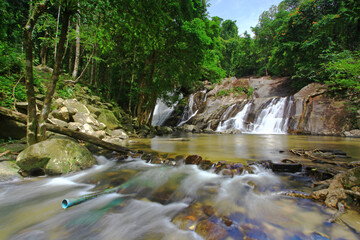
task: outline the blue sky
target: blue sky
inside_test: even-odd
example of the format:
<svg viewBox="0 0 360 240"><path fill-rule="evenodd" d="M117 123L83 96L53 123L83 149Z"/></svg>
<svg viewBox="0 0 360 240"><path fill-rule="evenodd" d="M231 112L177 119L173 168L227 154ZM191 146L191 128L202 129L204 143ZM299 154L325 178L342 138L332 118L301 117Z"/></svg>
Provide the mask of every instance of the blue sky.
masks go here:
<svg viewBox="0 0 360 240"><path fill-rule="evenodd" d="M262 12L267 10L273 5L277 5L283 0L208 0L211 6L208 8L209 16L211 17L216 16L220 17L225 20L229 19L232 20L236 20L236 23L239 29L239 35L243 34L246 30L250 33L252 33L250 27L255 27Z"/></svg>

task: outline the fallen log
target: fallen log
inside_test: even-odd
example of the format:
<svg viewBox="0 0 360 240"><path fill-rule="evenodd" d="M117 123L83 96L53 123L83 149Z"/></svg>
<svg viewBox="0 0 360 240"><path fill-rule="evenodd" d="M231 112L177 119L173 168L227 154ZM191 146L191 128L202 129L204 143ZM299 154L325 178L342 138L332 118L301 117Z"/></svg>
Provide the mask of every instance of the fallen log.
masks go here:
<svg viewBox="0 0 360 240"><path fill-rule="evenodd" d="M66 128L55 125L49 123L45 123L46 129L49 131L69 136L73 138L82 140L110 150L115 151L121 153L127 153L131 150L127 148L119 145L104 141L97 137L83 133L83 132L76 131ZM21 113L17 112L1 107L0 108L0 115L4 116L23 123L26 123L26 115Z"/></svg>

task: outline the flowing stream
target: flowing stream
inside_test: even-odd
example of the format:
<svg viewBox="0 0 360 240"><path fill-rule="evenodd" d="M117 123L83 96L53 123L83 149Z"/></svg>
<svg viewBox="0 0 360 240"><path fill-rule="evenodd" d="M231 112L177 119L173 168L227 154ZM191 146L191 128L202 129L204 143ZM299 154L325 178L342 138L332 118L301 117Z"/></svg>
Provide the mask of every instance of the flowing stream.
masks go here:
<svg viewBox="0 0 360 240"><path fill-rule="evenodd" d="M327 222L335 212L312 201L287 197L279 194L283 191L294 190L308 191L310 185L307 179L293 180L294 176L276 175L268 170L253 166L254 173L245 172L232 178L215 173L212 169L205 171L194 165L169 166L149 164L136 156L117 162L117 158L107 159L102 156L97 156L99 164L92 168L76 174L47 178L43 177L0 183L0 239L178 239L279 239L360 239L353 231L343 224ZM241 162L245 159L262 159L270 155L275 160L279 157L286 157L288 153L278 153L291 146L306 147L310 146L317 147L325 146L343 149L355 160L360 156L360 140L328 137L269 135L186 135L187 141L168 141L169 137L164 137L129 143L133 148L146 148L184 154L207 152L214 162L220 159ZM121 191L101 196L65 210L61 206L62 200L118 186L127 183ZM360 228L359 214L350 211L343 219L351 223L353 228ZM232 146L223 148L231 142ZM235 157L227 159L230 155Z"/></svg>

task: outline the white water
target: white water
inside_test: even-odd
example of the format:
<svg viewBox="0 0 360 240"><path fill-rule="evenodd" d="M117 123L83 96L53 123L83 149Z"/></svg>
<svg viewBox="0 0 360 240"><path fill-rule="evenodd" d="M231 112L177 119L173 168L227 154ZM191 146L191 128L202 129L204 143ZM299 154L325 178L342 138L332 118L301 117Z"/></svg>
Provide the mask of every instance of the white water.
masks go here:
<svg viewBox="0 0 360 240"><path fill-rule="evenodd" d="M154 126L162 126L164 123L171 115L174 111L174 107L177 105L175 104L169 107L165 102L160 99L158 99L154 111L153 115L152 124Z"/></svg>
<svg viewBox="0 0 360 240"><path fill-rule="evenodd" d="M316 237L329 235L329 239L358 239L343 226L338 224L323 225L332 215L319 205L306 200L283 197L277 194L284 190L283 179L271 172L253 166L253 174L245 172L232 178L214 173L213 170L204 171L193 165L183 165L174 167L146 164L143 160L131 158L120 164L102 158L103 164L83 172L68 176L40 179L29 181L0 184L0 192L5 193L0 200L0 239L126 239L130 240L161 239L169 240L186 239L193 240L204 239L198 234L197 227L204 220L223 230L227 239L243 239L252 237L254 239L325 239ZM75 197L124 182L131 182L125 190L132 197L126 198L121 194L104 195L66 210L61 209L62 198ZM217 233L207 229L209 233L206 239L220 239L215 237ZM231 226L225 226L222 220L225 217L232 220ZM205 214L204 208L214 209L211 216Z"/></svg>
<svg viewBox="0 0 360 240"><path fill-rule="evenodd" d="M188 122L191 119L198 113L198 109L196 109L196 107L194 99L195 96L198 92L195 93L190 95L189 98L189 102L183 114L180 123L176 126L181 126ZM206 90L203 90L199 92L201 92L205 94L204 98L202 101L202 102L206 102L207 98L207 95Z"/></svg>
<svg viewBox="0 0 360 240"><path fill-rule="evenodd" d="M237 129L242 131L246 131L247 129L246 119L249 113L252 103L250 102L248 102L242 109L241 111L237 113L234 117L227 120L222 123L220 123L216 131L225 131L228 129ZM226 111L225 114L229 114L230 111ZM232 106L228 107L230 108L234 107Z"/></svg>
<svg viewBox="0 0 360 240"><path fill-rule="evenodd" d="M291 110L293 103L292 97L283 97L281 98L274 98L265 105L262 109L258 115L257 113L253 122L249 122L248 119L253 102L249 101L234 117L220 123L216 131L225 131L229 129L236 129L242 131L243 133L260 134L287 134L288 122L291 116ZM229 111L226 111L223 116L222 119L227 117L225 115L229 113ZM228 107L232 108L233 106Z"/></svg>
<svg viewBox="0 0 360 240"><path fill-rule="evenodd" d="M254 128L250 133L263 134L287 134L288 122L290 117L291 111L291 107L293 102L291 98L284 97L279 99L274 98L266 108L262 110L260 114L257 118L254 124Z"/></svg>

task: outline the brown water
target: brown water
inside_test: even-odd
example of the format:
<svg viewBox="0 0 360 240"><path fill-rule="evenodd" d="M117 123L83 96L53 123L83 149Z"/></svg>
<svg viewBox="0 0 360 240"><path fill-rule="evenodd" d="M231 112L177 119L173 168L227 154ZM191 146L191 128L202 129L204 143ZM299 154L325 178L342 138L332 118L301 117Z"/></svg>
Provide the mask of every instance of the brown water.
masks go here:
<svg viewBox="0 0 360 240"><path fill-rule="evenodd" d="M285 158L296 158L288 152L291 149L339 149L344 151L351 157L348 161L360 161L360 138L349 138L326 136L277 135L275 134L271 135L241 134L237 135L225 134L182 134L180 135L168 136L145 139L128 140L127 146L131 148L146 150L150 150L177 155L182 155L197 154L208 160L215 161L225 160L231 162L243 162L249 160L268 160L279 161Z"/></svg>
<svg viewBox="0 0 360 240"><path fill-rule="evenodd" d="M283 196L280 192L301 189L309 185L309 179L294 174L280 176L259 167L253 167L254 174L246 173L232 178L216 174L212 170L204 171L192 165L183 165L175 167L149 164L138 158L130 158L122 162L98 156L99 165L83 172L59 177L30 179L0 183L0 239L110 239L152 239L180 240L203 239L285 239L289 240L310 239L340 239L353 240L360 239L356 232L360 232L360 214L351 210L341 217L344 222L328 223L335 211L315 202ZM359 140L342 138L275 135L184 135L179 137L188 138L189 141L167 141L168 137L161 137L130 143L133 147L173 154L199 154L213 161L223 160L236 161L267 159L278 160L290 156L286 151L290 148L334 148L344 150L353 158L348 161L359 160ZM104 195L65 210L60 206L63 198L71 198L117 186L127 183L121 192Z"/></svg>

